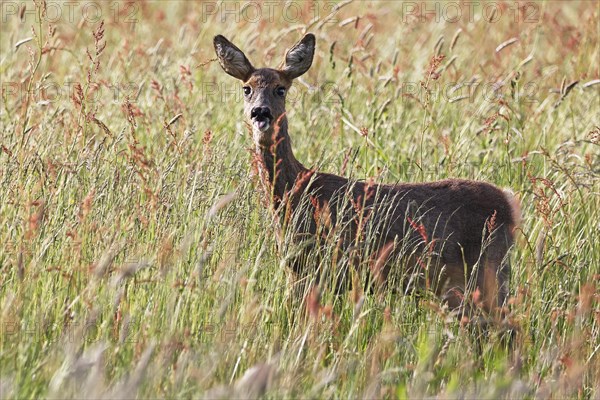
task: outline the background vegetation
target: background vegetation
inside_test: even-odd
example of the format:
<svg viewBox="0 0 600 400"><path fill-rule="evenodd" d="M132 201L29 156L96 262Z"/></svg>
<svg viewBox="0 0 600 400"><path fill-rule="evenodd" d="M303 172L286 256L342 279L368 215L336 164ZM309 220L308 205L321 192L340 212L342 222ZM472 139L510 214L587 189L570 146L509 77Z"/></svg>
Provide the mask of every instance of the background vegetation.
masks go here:
<svg viewBox="0 0 600 400"><path fill-rule="evenodd" d="M3 398L71 397L110 398L214 397L438 397L443 398L600 397L600 157L598 2L593 1L528 3L500 2L477 4L433 2L289 2L271 5L239 2L82 2L78 4L2 2L0 70L2 78L0 184L0 393ZM327 286L299 297L276 244L273 222L250 165L250 138L242 117L241 86L221 71L214 58L212 36L220 32L236 43L256 65L278 66L285 51L307 31L316 33L318 48L313 66L289 94L288 111L295 155L307 165L361 179L372 177L378 182L418 182L453 177L483 179L513 190L522 202L523 221L516 238L509 319L518 330L511 351L493 330L486 337L456 320L434 296L364 294L358 289L337 298Z"/></svg>

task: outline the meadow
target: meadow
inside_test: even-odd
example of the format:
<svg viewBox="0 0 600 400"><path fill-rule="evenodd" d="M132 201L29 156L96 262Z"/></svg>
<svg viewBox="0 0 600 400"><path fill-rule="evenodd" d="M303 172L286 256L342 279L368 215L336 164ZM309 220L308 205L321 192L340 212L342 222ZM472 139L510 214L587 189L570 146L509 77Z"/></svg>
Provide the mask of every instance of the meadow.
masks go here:
<svg viewBox="0 0 600 400"><path fill-rule="evenodd" d="M1 102L0 185L0 397L15 398L600 398L600 77L599 6L595 1L501 2L189 2L185 1L91 2L2 1L0 41ZM513 253L508 320L515 331L512 341L504 340L502 329L481 330L456 318L439 299L429 293L372 292L356 284L350 292L337 296L329 285L308 280L304 294L285 265L295 249L281 246L276 226L252 164L252 140L242 114L242 87L217 64L211 38L221 33L238 45L256 66L278 66L286 52L306 31L316 34L317 48L313 65L288 94L287 111L295 155L303 164L325 171L377 182L421 182L454 177L485 180L512 190L521 201L522 219Z"/></svg>

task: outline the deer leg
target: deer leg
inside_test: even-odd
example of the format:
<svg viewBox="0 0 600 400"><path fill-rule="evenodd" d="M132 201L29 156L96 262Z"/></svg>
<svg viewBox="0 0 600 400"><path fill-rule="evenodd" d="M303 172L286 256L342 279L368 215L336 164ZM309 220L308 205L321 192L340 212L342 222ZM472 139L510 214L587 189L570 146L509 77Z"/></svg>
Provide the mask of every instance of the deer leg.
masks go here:
<svg viewBox="0 0 600 400"><path fill-rule="evenodd" d="M482 302L484 309L488 314L496 316L501 316L502 307L505 306L508 296L508 286L510 266L508 261L503 262L502 260L486 259L484 263L483 269L478 276L478 283L482 296Z"/></svg>
<svg viewBox="0 0 600 400"><path fill-rule="evenodd" d="M457 312L457 316L460 320L464 316L469 316L471 313L471 308L468 301L465 297L466 280L468 280L468 276L465 277L464 266L461 262L460 264L454 264L446 265L445 269L440 277L436 277L437 281L437 284L434 288L435 293L446 303L451 310Z"/></svg>
<svg viewBox="0 0 600 400"><path fill-rule="evenodd" d="M502 309L506 304L508 297L510 274L510 264L507 255L512 241L512 237L505 228L501 227L492 234L491 242L484 251L483 260L483 266L478 275L477 284L481 291L483 307L487 313L493 316L502 317Z"/></svg>

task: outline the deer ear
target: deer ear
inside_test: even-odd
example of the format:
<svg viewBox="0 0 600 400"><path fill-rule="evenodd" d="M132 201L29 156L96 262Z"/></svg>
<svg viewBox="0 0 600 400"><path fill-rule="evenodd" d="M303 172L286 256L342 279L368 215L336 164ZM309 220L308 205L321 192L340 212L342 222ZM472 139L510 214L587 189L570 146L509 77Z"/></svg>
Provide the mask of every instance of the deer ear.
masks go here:
<svg viewBox="0 0 600 400"><path fill-rule="evenodd" d="M255 69L241 50L223 36L221 34L214 37L213 42L216 54L219 62L225 72L234 77L243 81L246 81Z"/></svg>
<svg viewBox="0 0 600 400"><path fill-rule="evenodd" d="M315 47L315 35L308 33L286 53L285 60L281 69L289 79L294 79L305 73L311 66L313 59Z"/></svg>

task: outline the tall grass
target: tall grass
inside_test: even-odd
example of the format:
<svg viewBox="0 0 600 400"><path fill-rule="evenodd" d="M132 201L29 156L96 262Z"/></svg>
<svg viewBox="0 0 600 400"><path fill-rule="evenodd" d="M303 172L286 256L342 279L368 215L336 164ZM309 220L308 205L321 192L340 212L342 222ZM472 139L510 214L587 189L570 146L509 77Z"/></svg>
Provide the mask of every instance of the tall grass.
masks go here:
<svg viewBox="0 0 600 400"><path fill-rule="evenodd" d="M331 13L331 3L294 3L298 9L274 8L271 23L266 10L258 21L242 3L155 2L99 4L103 18L82 18L83 4L75 8L73 21L64 7L59 19L47 3L3 3L0 67L2 82L0 177L0 301L1 309L0 392L3 398L74 397L329 397L598 398L600 394L600 224L600 119L598 9L594 2L521 3L494 3L499 14L485 14L481 5L452 23L441 11L421 17L399 2L343 3ZM278 246L278 232L251 164L251 141L242 118L240 88L215 64L211 37L220 32L237 43L256 65L277 66L285 51L306 29L317 34L317 54L313 67L289 95L288 114L295 155L306 164L359 179L372 177L378 182L418 182L453 177L481 179L512 189L521 200L523 219L514 251L509 319L518 330L511 349L493 331L485 336L456 320L439 300L428 294L355 290L337 297L331 285L309 286L301 297L285 265L297 249ZM325 260L331 260L332 248L324 248ZM239 12L224 15L224 7Z"/></svg>

